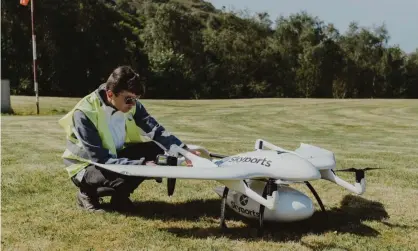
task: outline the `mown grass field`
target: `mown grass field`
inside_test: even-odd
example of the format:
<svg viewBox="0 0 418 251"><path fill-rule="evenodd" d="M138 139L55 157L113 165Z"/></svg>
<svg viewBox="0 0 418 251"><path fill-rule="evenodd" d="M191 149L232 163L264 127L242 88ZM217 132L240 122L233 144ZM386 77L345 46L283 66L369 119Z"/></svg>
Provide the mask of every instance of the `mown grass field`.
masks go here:
<svg viewBox="0 0 418 251"><path fill-rule="evenodd" d="M76 103L78 99L40 97L41 116L33 115L35 111L34 97L11 97L11 103L17 115L1 115L1 219L2 229L1 234L2 250L280 250L418 250L418 100L350 100L280 99L176 101L144 100L144 105L157 120L186 143L202 145L214 152L229 154L252 150L256 139L261 138L288 149L296 149L302 141L335 151L338 168L359 167L379 167L384 169L366 173L367 189L365 195L357 196L327 181L313 182L329 213L327 221L318 212L310 219L303 222L268 224L264 238L256 238L256 222L245 220L228 210L228 231L219 230L220 198L211 190L219 184L215 181L178 180L174 196L170 198L166 195L166 186L150 180L143 183L132 196L139 209L132 216L115 213L96 214L80 211L75 204L76 189L68 179L60 157L64 149L65 141L63 132L57 123L58 119ZM339 173L341 177L353 183L355 177L350 173ZM300 186L310 197L314 198L307 188Z"/></svg>

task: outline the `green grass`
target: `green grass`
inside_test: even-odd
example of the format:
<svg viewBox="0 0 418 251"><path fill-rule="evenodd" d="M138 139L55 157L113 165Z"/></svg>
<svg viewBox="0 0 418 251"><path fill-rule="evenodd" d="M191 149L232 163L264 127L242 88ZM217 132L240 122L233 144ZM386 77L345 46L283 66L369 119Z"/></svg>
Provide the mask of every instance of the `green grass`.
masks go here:
<svg viewBox="0 0 418 251"><path fill-rule="evenodd" d="M296 149L301 142L312 144L335 151L338 168L359 167L380 167L385 169L367 172L367 189L365 195L357 196L327 181L312 182L330 214L326 221L318 211L312 218L301 222L268 224L264 238L256 238L256 222L246 220L229 211L227 224L230 228L226 232L219 229L220 198L211 190L219 185L216 181L178 180L174 196L170 199L166 194L166 185L146 180L131 197L138 206L138 211L133 215L128 216L116 213L94 214L81 211L75 206L75 188L68 179L60 157L65 147L64 135L57 122L65 111L69 111L79 99L61 98L40 98L41 116L33 115L36 111L34 98L11 96L11 103L16 115L2 115L2 167L1 190L2 250L280 250L418 250L418 244L418 100L344 100L310 99L276 99L180 101L144 100L144 105L157 120L186 143L202 145L214 152L229 154L252 150L256 139L261 138L288 149ZM353 182L352 174L340 173L342 178ZM295 186L299 188L314 200L307 187Z"/></svg>

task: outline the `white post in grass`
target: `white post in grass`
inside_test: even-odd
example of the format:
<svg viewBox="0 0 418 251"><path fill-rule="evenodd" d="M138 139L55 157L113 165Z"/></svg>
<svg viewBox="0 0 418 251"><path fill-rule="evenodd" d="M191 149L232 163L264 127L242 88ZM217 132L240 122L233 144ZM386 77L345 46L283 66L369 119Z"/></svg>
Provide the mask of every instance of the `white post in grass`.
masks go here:
<svg viewBox="0 0 418 251"><path fill-rule="evenodd" d="M37 57L36 52L36 38L35 34L34 17L34 0L31 0L31 17L32 31L32 35L33 55L33 70L34 82L34 86L36 98L36 106L37 114L39 114L39 100L38 91L37 72L37 66L36 61Z"/></svg>
<svg viewBox="0 0 418 251"><path fill-rule="evenodd" d="M11 111L10 92L10 84L9 80L3 80L2 78L1 83L1 113L8 113Z"/></svg>

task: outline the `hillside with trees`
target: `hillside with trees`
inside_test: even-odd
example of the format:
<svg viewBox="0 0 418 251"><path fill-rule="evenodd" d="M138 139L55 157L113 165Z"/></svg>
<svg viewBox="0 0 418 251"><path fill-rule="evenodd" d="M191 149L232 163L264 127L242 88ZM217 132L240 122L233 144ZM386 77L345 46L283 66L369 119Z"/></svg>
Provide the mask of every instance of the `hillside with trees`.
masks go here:
<svg viewBox="0 0 418 251"><path fill-rule="evenodd" d="M253 14L217 9L209 3L201 0L95 0L36 0L35 9L39 92L40 96L58 96L77 97L84 96L102 83L116 66L125 64L130 65L141 74L146 85L146 98L185 99L244 98L267 97L340 98L418 98L418 49L413 53L407 54L397 46L388 43L390 35L384 25L366 28L353 22L345 33L341 33L332 24L304 12L272 20L266 12ZM2 79L10 79L12 95L33 95L32 50L30 12L29 6L21 6L17 0L1 2L2 26L1 32L2 54Z"/></svg>

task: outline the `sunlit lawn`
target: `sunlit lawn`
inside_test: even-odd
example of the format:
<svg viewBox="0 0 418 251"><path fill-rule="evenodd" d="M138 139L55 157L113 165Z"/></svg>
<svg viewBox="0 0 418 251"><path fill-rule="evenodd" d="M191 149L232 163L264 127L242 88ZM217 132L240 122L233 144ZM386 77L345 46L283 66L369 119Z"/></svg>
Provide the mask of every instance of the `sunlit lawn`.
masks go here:
<svg viewBox="0 0 418 251"><path fill-rule="evenodd" d="M64 112L69 111L79 99L61 98L40 98L41 116L33 115L36 110L34 97L11 97L11 103L16 115L2 115L1 128L2 183L1 187L2 203L2 250L254 250L418 250L418 100L357 100L279 99L175 101L151 100L143 101L149 112L162 124L186 143L202 145L214 152L229 154L252 150L256 139L261 138L288 149L296 149L301 142L316 145L334 151L336 155L338 168L359 167L380 167L385 169L367 172L367 191L363 196L356 196L328 181L313 182L329 213L328 219L324 219L318 211L311 219L301 222L268 224L264 238L256 238L256 222L245 220L228 210L228 231L219 230L220 199L212 190L219 185L216 181L178 180L174 197L168 198L165 183L159 184L152 180L144 182L132 196L138 208L134 215L127 216L119 213L92 214L81 211L76 207L75 200L76 189L69 180L60 157L65 147L64 134L57 122ZM349 173L340 173L344 179L354 182L354 176ZM314 199L307 188L299 186L301 190Z"/></svg>

